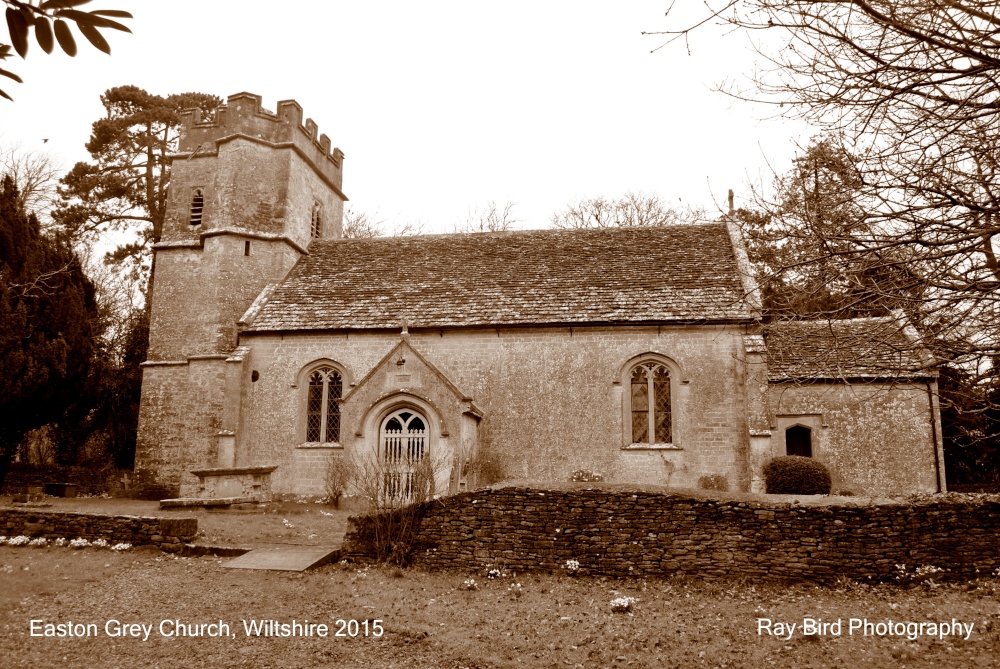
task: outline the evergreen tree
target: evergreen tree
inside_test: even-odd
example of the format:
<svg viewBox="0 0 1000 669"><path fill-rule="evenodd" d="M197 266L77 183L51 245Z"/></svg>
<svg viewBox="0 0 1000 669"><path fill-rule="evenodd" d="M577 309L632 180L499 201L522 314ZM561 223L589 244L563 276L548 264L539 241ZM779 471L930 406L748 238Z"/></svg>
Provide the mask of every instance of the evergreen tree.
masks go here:
<svg viewBox="0 0 1000 669"><path fill-rule="evenodd" d="M99 437L117 467L130 468L133 463L142 375L140 365L146 358L149 322L148 297L152 291L152 245L160 241L170 181L169 154L177 149L181 110L199 107L207 119L222 102L217 96L198 93L157 96L132 85L108 89L100 98L107 113L92 124L92 134L86 146L93 160L76 164L60 183L61 206L52 215L63 234L77 243L89 243L110 232L128 240L107 256L106 262L126 273L138 292L146 295L146 307L116 315L119 323L112 341L103 348L97 362L101 368L58 428L63 457L70 458L89 437Z"/></svg>
<svg viewBox="0 0 1000 669"><path fill-rule="evenodd" d="M0 485L18 445L28 431L57 420L87 385L100 327L93 286L85 276L77 257L64 241L43 236L35 215L27 215L21 206L18 188L8 175L0 186Z"/></svg>
<svg viewBox="0 0 1000 669"><path fill-rule="evenodd" d="M790 170L776 179L774 200L759 202L759 209L740 209L734 213L735 220L742 228L749 258L754 265L766 312L772 317L813 318L845 318L888 314L895 309L902 309L910 315L923 304L927 283L890 250L868 249L856 242L871 226L868 203L862 192L865 176L858 167L858 160L836 135L814 137L801 154L796 157Z"/></svg>
<svg viewBox="0 0 1000 669"><path fill-rule="evenodd" d="M86 146L93 161L77 163L63 179L60 190L61 206L52 214L58 225L75 241L82 242L109 232L125 233L132 238L109 256L108 260L115 263L129 261L137 283L143 284L150 270L150 246L160 241L170 180L168 155L176 149L179 136L181 110L200 107L207 119L222 102L218 97L199 93L159 96L134 86L121 86L106 90L100 98L107 114L93 123L91 136Z"/></svg>

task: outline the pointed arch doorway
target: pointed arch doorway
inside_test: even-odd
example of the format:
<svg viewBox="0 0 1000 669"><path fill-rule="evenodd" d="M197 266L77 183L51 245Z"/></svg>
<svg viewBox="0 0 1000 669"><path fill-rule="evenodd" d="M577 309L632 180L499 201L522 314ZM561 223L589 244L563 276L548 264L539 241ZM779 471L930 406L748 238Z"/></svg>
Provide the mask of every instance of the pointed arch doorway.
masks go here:
<svg viewBox="0 0 1000 669"><path fill-rule="evenodd" d="M432 483L424 474L429 472L428 445L428 422L425 416L413 408L407 407L390 412L382 421L379 434L379 454L384 470L383 493L389 502L406 503L421 498Z"/></svg>

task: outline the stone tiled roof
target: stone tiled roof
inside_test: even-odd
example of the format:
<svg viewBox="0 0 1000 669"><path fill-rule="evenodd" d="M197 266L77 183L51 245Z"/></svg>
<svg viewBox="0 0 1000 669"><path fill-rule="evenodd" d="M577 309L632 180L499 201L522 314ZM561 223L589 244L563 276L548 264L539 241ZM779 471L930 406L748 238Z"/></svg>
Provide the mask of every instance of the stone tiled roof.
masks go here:
<svg viewBox="0 0 1000 669"><path fill-rule="evenodd" d="M308 252L276 289L250 325L252 331L397 328L405 323L410 327L483 326L501 325L746 320L754 317L743 299L744 290L730 238L723 222L665 227L580 230L543 230L496 233L313 241Z"/></svg>
<svg viewBox="0 0 1000 669"><path fill-rule="evenodd" d="M764 333L768 357L768 375L771 380L894 379L930 378L935 374L925 366L918 344L900 321L887 317L834 320L776 322L765 326Z"/></svg>

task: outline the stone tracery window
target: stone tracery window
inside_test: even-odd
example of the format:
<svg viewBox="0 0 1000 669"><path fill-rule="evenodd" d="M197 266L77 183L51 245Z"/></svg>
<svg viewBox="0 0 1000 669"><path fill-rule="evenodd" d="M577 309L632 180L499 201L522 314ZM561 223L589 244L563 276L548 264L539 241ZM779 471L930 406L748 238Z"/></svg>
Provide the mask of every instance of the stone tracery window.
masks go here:
<svg viewBox="0 0 1000 669"><path fill-rule="evenodd" d="M312 371L309 376L306 412L306 441L317 443L339 443L341 423L339 399L343 396L343 380L339 371L330 366L323 366Z"/></svg>
<svg viewBox="0 0 1000 669"><path fill-rule="evenodd" d="M654 360L641 362L633 367L629 375L629 413L631 421L631 437L628 441L633 444L671 444L673 440L672 427L670 373L664 364Z"/></svg>

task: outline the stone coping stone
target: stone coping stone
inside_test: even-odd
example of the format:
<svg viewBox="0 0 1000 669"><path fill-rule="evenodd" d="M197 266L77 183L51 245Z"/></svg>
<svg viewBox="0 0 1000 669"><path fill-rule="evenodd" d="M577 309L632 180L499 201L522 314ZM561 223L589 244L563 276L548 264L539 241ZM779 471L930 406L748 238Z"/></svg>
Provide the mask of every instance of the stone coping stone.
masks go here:
<svg viewBox="0 0 1000 669"><path fill-rule="evenodd" d="M768 505L823 506L875 506L912 504L911 498L888 498L861 496L823 495L786 495L729 491L724 492L674 486L650 484L595 482L544 482L529 480L511 480L485 487L465 494L483 491L497 491L514 488L533 494L543 494L547 491L560 492L583 491L605 491L613 493L644 493L661 495L677 499L684 498L703 501L729 502ZM944 502L946 493L929 493L920 497L926 500L938 499Z"/></svg>
<svg viewBox="0 0 1000 669"><path fill-rule="evenodd" d="M198 477L248 475L246 474L257 475L269 474L275 470L278 466L266 466L262 467L224 468L209 468L190 472Z"/></svg>
<svg viewBox="0 0 1000 669"><path fill-rule="evenodd" d="M209 507L226 507L234 505L247 504L253 504L257 502L253 497L231 497L229 498L177 498L160 500L159 505L161 509L168 508Z"/></svg>

